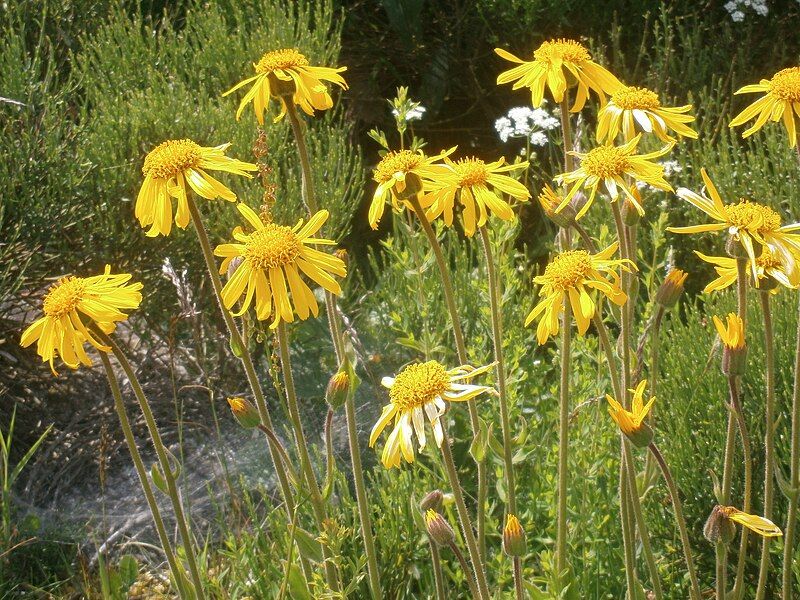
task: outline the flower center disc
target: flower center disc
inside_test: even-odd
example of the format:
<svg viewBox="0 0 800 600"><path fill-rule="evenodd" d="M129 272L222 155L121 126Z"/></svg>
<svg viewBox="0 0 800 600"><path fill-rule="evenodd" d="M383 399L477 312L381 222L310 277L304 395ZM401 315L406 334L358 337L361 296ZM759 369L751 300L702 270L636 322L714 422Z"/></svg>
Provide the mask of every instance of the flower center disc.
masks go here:
<svg viewBox="0 0 800 600"><path fill-rule="evenodd" d="M583 160L581 166L591 175L601 178L609 178L622 175L630 166L627 156L621 149L612 146L606 145L591 150Z"/></svg>
<svg viewBox="0 0 800 600"><path fill-rule="evenodd" d="M624 110L632 110L636 109L645 110L652 110L660 107L660 102L657 94L652 91L645 88L631 86L619 90L612 95L612 101L615 105Z"/></svg>
<svg viewBox="0 0 800 600"><path fill-rule="evenodd" d="M463 187L467 187L485 183L487 179L488 175L485 163L481 160L476 158L461 159L456 163L455 170L460 178L459 185Z"/></svg>
<svg viewBox="0 0 800 600"><path fill-rule="evenodd" d="M407 173L417 167L422 162L422 155L406 150L388 152L376 167L374 176L376 181L383 183L392 179L397 172Z"/></svg>
<svg viewBox="0 0 800 600"><path fill-rule="evenodd" d="M255 67L256 72L259 74L269 73L276 70L290 69L294 67L301 67L309 65L309 61L305 56L295 49L283 49L265 53L261 58Z"/></svg>
<svg viewBox="0 0 800 600"><path fill-rule="evenodd" d="M83 298L86 288L86 282L83 278L75 277L68 277L61 279L50 288L43 301L43 310L45 315L55 318L59 318L67 314L76 309L78 305Z"/></svg>
<svg viewBox="0 0 800 600"><path fill-rule="evenodd" d="M556 289L562 291L570 288L574 288L588 276L592 270L591 258L587 251L580 250L564 252L556 256L551 263L547 265L545 272L543 277Z"/></svg>
<svg viewBox="0 0 800 600"><path fill-rule="evenodd" d="M201 159L201 146L188 139L164 141L146 156L142 171L145 176L152 174L154 178L169 179L188 168L196 167Z"/></svg>
<svg viewBox="0 0 800 600"><path fill-rule="evenodd" d="M538 61L550 63L561 61L573 63L580 63L591 59L589 52L583 45L575 41L561 38L544 42L538 49L534 51L534 59Z"/></svg>
<svg viewBox="0 0 800 600"><path fill-rule="evenodd" d="M756 260L756 265L764 269L777 268L782 268L782 262L769 250L767 246L763 246L762 253Z"/></svg>
<svg viewBox="0 0 800 600"><path fill-rule="evenodd" d="M769 84L772 95L783 101L795 102L800 102L800 67L793 67L784 69L775 74Z"/></svg>
<svg viewBox="0 0 800 600"><path fill-rule="evenodd" d="M738 228L749 230L761 234L772 232L780 228L781 224L781 216L769 207L753 202L746 200L742 200L738 203L725 206L725 212L729 223Z"/></svg>
<svg viewBox="0 0 800 600"><path fill-rule="evenodd" d="M391 402L401 410L409 410L417 407L421 407L435 398L442 395L448 388L450 381L444 366L436 361L428 361L428 362L410 365L398 374L389 392Z"/></svg>
<svg viewBox="0 0 800 600"><path fill-rule="evenodd" d="M250 261L256 268L264 270L280 267L295 261L301 253L302 243L294 232L289 227L268 223L263 228L252 233L243 253L245 259Z"/></svg>

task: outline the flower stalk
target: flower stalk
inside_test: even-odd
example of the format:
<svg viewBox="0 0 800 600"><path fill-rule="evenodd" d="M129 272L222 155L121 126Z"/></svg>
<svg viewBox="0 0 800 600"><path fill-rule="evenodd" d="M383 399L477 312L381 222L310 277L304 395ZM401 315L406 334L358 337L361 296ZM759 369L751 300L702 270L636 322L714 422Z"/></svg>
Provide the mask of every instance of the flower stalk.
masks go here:
<svg viewBox="0 0 800 600"><path fill-rule="evenodd" d="M558 448L558 479L556 555L556 572L560 582L567 565L567 508L568 478L569 418L569 404L570 396L569 385L571 345L571 304L565 297L562 318L562 335L560 353L559 423Z"/></svg>
<svg viewBox="0 0 800 600"><path fill-rule="evenodd" d="M751 512L752 494L752 458L751 445L739 396L737 377L728 376L728 380L731 409L736 418L743 449L744 473L744 488L743 511L747 513ZM736 574L736 579L732 594L735 599L740 598L744 588L744 574L749 533L749 528L743 527L742 532Z"/></svg>
<svg viewBox="0 0 800 600"><path fill-rule="evenodd" d="M794 371L794 383L792 399L791 420L791 434L789 500L784 546L782 581L782 600L789 600L793 597L792 590L792 566L794 562L794 539L798 518L798 505L800 501L800 299L798 299L798 319ZM800 138L798 138L797 152L800 160Z"/></svg>

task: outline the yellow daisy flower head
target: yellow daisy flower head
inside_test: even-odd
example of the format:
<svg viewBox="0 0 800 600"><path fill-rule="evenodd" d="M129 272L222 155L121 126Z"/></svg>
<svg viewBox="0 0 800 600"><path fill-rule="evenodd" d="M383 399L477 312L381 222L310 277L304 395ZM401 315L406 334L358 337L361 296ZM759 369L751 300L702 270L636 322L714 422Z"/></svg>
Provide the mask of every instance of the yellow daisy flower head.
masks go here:
<svg viewBox="0 0 800 600"><path fill-rule="evenodd" d="M145 178L137 197L135 215L142 227L150 227L147 236L169 235L173 224L172 198L177 199L177 209L174 222L181 228L185 228L191 220L187 200L187 185L198 195L208 199L222 198L229 201L236 201L236 195L206 171L223 171L252 178L248 171L257 171L257 165L227 157L224 153L231 144L225 144L215 147L202 147L190 139L165 141L149 152L145 159L142 171Z"/></svg>
<svg viewBox="0 0 800 600"><path fill-rule="evenodd" d="M34 322L23 332L20 343L25 348L38 341L37 352L44 362L49 362L51 370L55 376L54 360L58 357L71 369L77 369L80 363L86 366L93 365L83 346L88 343L101 351L110 352L110 348L99 341L87 326L94 325L107 334L114 331L118 322L126 320L129 316L126 312L137 308L142 300L140 283L129 284L131 274L112 274L108 264L102 274L85 278L72 276L62 278L50 287L43 300L43 316Z"/></svg>
<svg viewBox="0 0 800 600"><path fill-rule="evenodd" d="M620 287L617 267L629 272L636 267L631 261L624 259L611 259L619 247L616 242L594 255L582 250L573 250L560 253L548 264L543 274L534 278L534 282L542 286L538 294L542 298L525 319L525 327L538 318L537 339L540 345L545 343L549 336L558 334L559 328L559 318L564 310L564 301L568 299L576 320L579 334L584 335L597 309L590 293L591 289L597 290L618 305L623 305L628 298Z"/></svg>
<svg viewBox="0 0 800 600"><path fill-rule="evenodd" d="M233 235L237 243L221 244L215 250L215 255L225 258L220 267L220 274L226 273L230 264L236 259L238 263L223 289L221 295L224 306L229 310L244 296L240 309L233 316L243 315L254 301L258 320L265 320L273 315L272 329L282 321L293 322L295 312L301 320L318 315L318 304L312 291L303 279L300 273L333 294L341 294L341 286L331 275L346 276L346 267L341 259L316 249L313 245L334 245L334 241L313 237L329 217L328 211L322 210L313 215L305 224L302 219L293 227L263 222L255 211L241 203L236 207L254 231L245 234L241 227L234 228Z"/></svg>
<svg viewBox="0 0 800 600"><path fill-rule="evenodd" d="M730 124L731 128L738 126L756 117L755 123L743 132L742 137L746 138L760 129L769 120L776 122L782 119L788 134L789 146L793 147L798 144L798 130L795 119L800 117L800 67L795 66L781 70L769 80L763 79L757 84L747 85L737 90L735 94L750 93L762 93L766 94L754 102L735 117Z"/></svg>
<svg viewBox="0 0 800 600"><path fill-rule="evenodd" d="M797 262L800 257L800 233L796 233L800 228L800 222L783 226L781 216L770 207L743 198L735 203L725 204L705 169L700 170L710 199L685 188L679 188L676 193L679 197L695 206L714 219L717 223L679 227L667 227L668 231L676 233L699 233L711 231L727 231L729 238L727 247L729 254L749 258L753 277L758 279L757 268L757 256L763 246L769 246L772 252L778 255L788 270L794 272L797 268Z"/></svg>
<svg viewBox="0 0 800 600"><path fill-rule="evenodd" d="M589 50L577 41L566 39L553 39L544 42L533 52L533 61L525 61L502 49L496 47L495 52L501 57L519 65L500 74L497 78L498 85L514 82L513 86L514 90L526 87L530 89L532 106L539 107L543 102L545 87L549 88L555 102L562 102L566 90L572 85L577 85L577 93L570 112L578 112L583 108L591 90L597 94L602 104L605 102L605 95L612 93L623 85L613 74L592 60Z"/></svg>
<svg viewBox="0 0 800 600"><path fill-rule="evenodd" d="M654 134L664 142L674 142L675 138L668 134L668 128L680 136L696 139L699 134L686 125L694 120L694 116L687 114L692 108L691 104L678 107L663 107L657 94L647 88L632 86L623 86L613 93L609 101L599 110L596 137L598 142L613 142L621 130L626 141L635 137L637 129Z"/></svg>
<svg viewBox="0 0 800 600"><path fill-rule="evenodd" d="M381 384L389 390L390 403L383 408L382 413L371 432L368 446L373 447L383 430L394 420L394 425L382 453L381 460L386 469L401 465L401 458L410 463L414 461L413 437L416 433L420 451L426 446L425 420L430 421L436 446L440 447L445 437L441 421L447 407L447 402L467 401L483 393L495 393L491 387L467 383L474 377L491 370L493 364L477 368L467 365L448 370L436 360L406 366L396 377L384 377Z"/></svg>
<svg viewBox="0 0 800 600"><path fill-rule="evenodd" d="M460 205L465 234L469 237L473 236L477 229L485 225L490 211L500 219L508 221L514 219L514 213L511 207L503 198L503 193L524 202L530 198L530 193L524 185L504 173L526 168L528 161L506 165L504 159L489 163L474 157L466 157L454 162L446 157L444 161L449 170L443 172L434 179L424 182L423 186L424 192L420 200L422 207L426 209L426 216L430 221L441 216L448 227L452 226L456 201Z"/></svg>
<svg viewBox="0 0 800 600"><path fill-rule="evenodd" d="M454 152L456 148L454 147L434 156L426 156L422 151L400 150L386 153L373 171L373 178L378 184L369 208L368 217L369 223L372 229L376 229L383 215L387 199L391 199L392 205L395 210L401 210L401 202L411 196L420 193L423 189L423 180L430 180L448 173L449 169L444 165L435 163Z"/></svg>
<svg viewBox="0 0 800 600"><path fill-rule="evenodd" d="M737 523L763 537L782 537L782 531L771 521L763 517L746 513L734 507L717 505L713 509L704 527L704 536L712 543L722 542L726 544L731 542L735 536L735 524Z"/></svg>
<svg viewBox="0 0 800 600"><path fill-rule="evenodd" d="M291 97L291 101L309 115L313 116L315 110L328 110L334 105L324 81L328 81L346 90L348 86L340 73L345 71L346 67L337 68L312 66L307 58L296 49L281 49L265 53L258 62L254 63L255 75L240 82L222 95L227 96L240 88L252 83L252 86L242 99L235 115L238 120L248 103L252 101L255 115L260 125L264 124L264 113L272 96L280 102L281 110L273 122L278 122L285 116L287 108L286 104L287 98Z"/></svg>
<svg viewBox="0 0 800 600"><path fill-rule="evenodd" d="M525 531L516 515L508 513L505 526L502 532L502 548L505 554L512 557L519 557L524 555L527 551L527 547Z"/></svg>
<svg viewBox="0 0 800 600"><path fill-rule="evenodd" d="M554 179L561 184L573 184L557 211L561 211L581 188L589 190L588 200L576 215L576 219L581 218L591 206L599 189L603 186L613 202L618 200L622 192L636 209L639 215L644 215L644 210L635 192L631 191L624 177L629 176L635 180L665 191L674 191L664 177L664 167L652 160L669 152L672 147L671 143L657 151L645 154L635 154L641 135L639 134L621 146L607 144L600 146L586 153L571 152L582 161L578 168L570 172L560 174Z"/></svg>
<svg viewBox="0 0 800 600"><path fill-rule="evenodd" d="M743 320L736 313L728 313L725 324L714 314L713 321L721 340L725 347L734 350L741 350L746 346Z"/></svg>
<svg viewBox="0 0 800 600"><path fill-rule="evenodd" d="M619 402L610 395L605 395L609 406L608 410L610 415L624 435L638 448L645 448L652 442L653 436L652 430L644 421L655 401L653 396L645 405L643 397L647 381L643 379L635 389L628 390L632 393L632 403L630 411L626 410Z"/></svg>
<svg viewBox="0 0 800 600"><path fill-rule="evenodd" d="M769 246L763 246L761 253L756 259L755 270L757 277L750 280L753 286L776 294L780 285L790 289L794 289L800 286L800 273L788 270L778 255L770 250ZM722 290L736 283L738 276L737 262L735 258L710 256L694 251L701 259L713 265L718 276L705 287L703 292L707 293Z"/></svg>
<svg viewBox="0 0 800 600"><path fill-rule="evenodd" d="M656 302L664 308L667 309L674 307L684 290L684 286L685 282L688 277L688 273L680 269L672 267L669 271L665 279L659 287L656 294Z"/></svg>

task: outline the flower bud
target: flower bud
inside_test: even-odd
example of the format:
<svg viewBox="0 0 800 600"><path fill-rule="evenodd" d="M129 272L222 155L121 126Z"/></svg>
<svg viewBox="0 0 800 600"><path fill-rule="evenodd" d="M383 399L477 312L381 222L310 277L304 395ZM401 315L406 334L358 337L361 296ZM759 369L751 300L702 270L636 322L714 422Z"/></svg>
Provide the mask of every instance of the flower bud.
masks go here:
<svg viewBox="0 0 800 600"><path fill-rule="evenodd" d="M623 223L628 226L636 226L640 221L642 216L635 204L626 196L622 202L621 213ZM640 195L637 188L634 186L633 193L640 201Z"/></svg>
<svg viewBox="0 0 800 600"><path fill-rule="evenodd" d="M577 212L574 206L575 198L561 210L557 211L564 199L562 196L552 189L549 185L545 185L538 197L539 204L546 216L558 226L564 228L568 228L574 223Z"/></svg>
<svg viewBox="0 0 800 600"><path fill-rule="evenodd" d="M747 350L746 346L736 349L723 346L722 364L721 369L724 375L729 377L734 376L740 376L744 374L746 369Z"/></svg>
<svg viewBox="0 0 800 600"><path fill-rule="evenodd" d="M349 256L348 252L346 248L340 247L335 250L333 254L336 258L338 258L344 262L346 267L348 264Z"/></svg>
<svg viewBox="0 0 800 600"><path fill-rule="evenodd" d="M525 533L519 521L515 515L509 514L507 518L506 524L503 530L503 550L507 556L518 557L525 555L527 548Z"/></svg>
<svg viewBox="0 0 800 600"><path fill-rule="evenodd" d="M455 542L455 535L454 531L450 525L441 514L429 508L425 514L425 520L427 532L437 545L442 546L448 546Z"/></svg>
<svg viewBox="0 0 800 600"><path fill-rule="evenodd" d="M735 524L729 518L721 506L717 505L713 509L705 524L703 531L704 537L710 542L715 544L719 542L724 544L728 544L734 539L736 532Z"/></svg>
<svg viewBox="0 0 800 600"><path fill-rule="evenodd" d="M430 492L420 501L419 506L420 510L425 513L429 510L439 511L442 509L444 496L441 490L436 489Z"/></svg>
<svg viewBox="0 0 800 600"><path fill-rule="evenodd" d="M684 284L689 274L681 269L672 268L658 289L656 295L656 302L665 309L670 309L676 305L678 300L684 291Z"/></svg>
<svg viewBox="0 0 800 600"><path fill-rule="evenodd" d="M424 188L421 180L417 173L409 172L405 174L404 184L406 184L402 190L398 189L399 186L395 188L397 197L401 200L407 199L417 195Z"/></svg>
<svg viewBox="0 0 800 600"><path fill-rule="evenodd" d="M733 313L727 315L727 324L724 324L717 316L713 316L714 323L723 345L722 370L723 374L727 376L736 376L743 375L746 367L747 350L743 320Z"/></svg>
<svg viewBox="0 0 800 600"><path fill-rule="evenodd" d="M325 399L331 409L336 410L345 404L349 397L351 385L350 377L346 371L339 371L331 377L327 386L325 394Z"/></svg>
<svg viewBox="0 0 800 600"><path fill-rule="evenodd" d="M233 414L242 427L249 429L257 427L261 422L259 414L256 408L248 401L244 398L240 397L228 397L227 400Z"/></svg>

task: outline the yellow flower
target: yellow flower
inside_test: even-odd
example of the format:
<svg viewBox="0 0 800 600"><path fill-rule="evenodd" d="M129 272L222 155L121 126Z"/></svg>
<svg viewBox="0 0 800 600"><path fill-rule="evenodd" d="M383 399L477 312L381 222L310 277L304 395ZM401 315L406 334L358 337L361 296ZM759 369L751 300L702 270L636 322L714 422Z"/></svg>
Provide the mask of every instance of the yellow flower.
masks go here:
<svg viewBox="0 0 800 600"><path fill-rule="evenodd" d="M311 66L307 58L296 49L283 49L265 53L254 67L256 75L242 81L222 95L226 96L249 83L254 83L241 101L236 114L237 121L247 104L252 100L255 114L259 124L263 125L264 121L263 115L272 96L276 97L281 105L281 110L274 122L281 120L286 113L286 97L292 96L292 102L297 105L308 115L314 115L314 110L326 110L332 107L333 102L323 81L331 82L346 90L348 86L339 73L345 71L346 67L335 68Z"/></svg>
<svg viewBox="0 0 800 600"><path fill-rule="evenodd" d="M676 233L697 233L726 230L731 237L742 246L750 260L754 278L758 279L754 243L763 246L769 245L771 250L779 255L789 272L794 272L797 267L796 263L800 255L800 234L794 232L800 230L800 222L783 226L781 216L770 207L743 199L734 204L724 204L716 188L704 168L700 170L710 199L685 188L679 188L676 195L689 202L717 221L716 223L682 227L667 227L668 231Z"/></svg>
<svg viewBox="0 0 800 600"><path fill-rule="evenodd" d="M577 94L570 112L578 112L583 108L591 89L598 95L601 103L605 103L605 94L614 92L623 85L613 74L592 60L589 52L584 46L574 40L562 39L553 39L543 43L533 52L533 61L525 61L502 49L496 47L495 52L503 58L520 65L500 74L497 78L498 85L514 82L513 90L525 87L530 88L532 105L537 108L542 104L545 86L549 88L555 102L561 103L568 87L577 83Z"/></svg>
<svg viewBox="0 0 800 600"><path fill-rule="evenodd" d="M777 285L771 285L773 281L791 289L797 288L800 284L797 271L793 272L788 271L781 260L767 246L763 246L761 254L756 260L755 269L758 278L753 281L756 287L760 287L766 282L766 289L777 292ZM707 293L724 289L735 283L738 277L737 262L735 258L710 256L694 251L703 260L714 265L718 278L712 281L704 288L703 292Z"/></svg>
<svg viewBox="0 0 800 600"><path fill-rule="evenodd" d="M665 279L659 287L656 294L656 302L666 309L673 308L684 291L684 286L685 282L688 277L688 273L680 269L672 267L668 273Z"/></svg>
<svg viewBox="0 0 800 600"><path fill-rule="evenodd" d="M715 315L713 317L713 321L721 340L725 347L734 350L742 350L745 346L745 336L743 320L739 316L734 313L727 314L727 324L723 324L722 320Z"/></svg>
<svg viewBox="0 0 800 600"><path fill-rule="evenodd" d="M387 198L391 198L393 207L399 211L401 207L401 201L422 191L423 187L423 179L429 180L447 173L449 168L435 162L456 151L454 147L435 156L428 157L421 151L414 152L409 150L391 151L384 156L374 170L373 178L378 184L369 208L368 219L372 229L377 229L378 225L383 214Z"/></svg>
<svg viewBox="0 0 800 600"><path fill-rule="evenodd" d="M757 84L747 85L737 90L736 94L765 92L765 95L758 99L736 116L730 124L731 127L739 126L757 116L756 121L752 126L743 132L742 137L746 138L758 130L769 120L776 122L782 118L789 137L789 146L794 147L798 142L798 132L795 120L795 115L800 119L800 67L790 67L780 71L773 76L771 80L763 79Z"/></svg>
<svg viewBox="0 0 800 600"><path fill-rule="evenodd" d="M581 160L580 167L570 172L560 174L555 179L560 183L574 183L557 210L564 209L581 187L590 190L588 199L575 218L580 218L589 210L600 187L604 186L613 203L620 197L620 189L636 209L640 215L644 215L644 210L635 194L629 189L629 185L625 180L626 175L662 190L672 191L672 188L664 178L664 167L651 160L666 154L673 147L670 143L660 150L642 155L634 154L642 134L638 134L631 140L620 146L608 144L600 146L586 153L571 152Z"/></svg>
<svg viewBox="0 0 800 600"><path fill-rule="evenodd" d="M631 441L636 446L642 448L649 445L653 437L653 432L644 421L656 399L653 397L645 404L643 400L643 396L647 381L643 379L635 389L628 390L633 393L631 411L626 410L618 401L609 395L605 395L609 405L609 413L620 429Z"/></svg>
<svg viewBox="0 0 800 600"><path fill-rule="evenodd" d="M559 316L563 313L565 298L569 299L577 324L579 334L584 335L595 312L596 306L587 288L596 289L618 305L623 305L628 298L619 286L619 278L615 270L618 267L628 272L636 267L629 260L609 259L617 250L619 244L615 242L604 250L594 255L582 250L565 251L559 254L548 264L543 275L534 278L534 282L542 285L538 295L543 298L526 317L525 326L541 316L537 329L537 339L539 344L544 344L549 336L557 334L559 330ZM611 277L610 282L603 274Z"/></svg>
<svg viewBox="0 0 800 600"><path fill-rule="evenodd" d="M381 384L389 390L390 403L384 407L381 415L371 432L369 444L372 448L383 430L394 420L394 426L383 449L381 460L386 469L399 466L402 458L409 463L414 462L413 436L415 432L421 450L426 446L425 417L431 424L436 445L440 447L445 437L440 420L446 409L446 402L467 401L482 393L493 392L493 388L465 383L474 377L490 370L493 365L476 368L467 365L448 370L440 363L432 360L424 363L412 364L406 367L395 377L384 377Z"/></svg>
<svg viewBox="0 0 800 600"><path fill-rule="evenodd" d="M782 536L782 532L773 522L763 517L746 513L736 508L729 506L718 506L719 513L726 518L745 527L763 537L778 537Z"/></svg>
<svg viewBox="0 0 800 600"><path fill-rule="evenodd" d="M504 165L504 158L488 164L478 158L468 157L454 162L447 158L443 161L449 168L434 179L423 183L424 194L420 200L428 219L432 220L442 215L446 225L452 227L456 198L461 206L465 234L470 237L474 234L477 228L485 225L490 211L503 220L513 220L514 213L510 205L503 200L502 195L506 194L523 202L531 197L525 185L502 173L527 168L528 162Z"/></svg>
<svg viewBox="0 0 800 600"><path fill-rule="evenodd" d="M518 518L513 514L508 513L506 523L502 533L502 547L505 553L509 556L516 557L522 556L526 553L527 548L525 532Z"/></svg>
<svg viewBox="0 0 800 600"><path fill-rule="evenodd" d="M208 199L222 198L229 201L235 201L237 195L205 171L210 170L224 171L249 177L248 171L256 171L258 166L225 156L224 152L231 144L225 144L215 147L202 147L188 139L164 141L146 156L142 170L145 179L137 197L135 215L142 227L150 226L147 236L169 235L173 224L172 198L177 199L177 210L174 222L183 229L189 224L190 216L186 195L188 185L198 195Z"/></svg>
<svg viewBox="0 0 800 600"><path fill-rule="evenodd" d="M638 128L648 133L654 133L661 141L674 142L674 138L667 133L667 128L671 129L680 136L696 139L698 134L685 124L694 121L693 115L686 114L692 109L691 105L676 107L663 107L656 93L646 88L631 86L624 86L612 94L610 100L599 110L596 137L598 142L612 142L622 130L626 142L636 136L637 123Z"/></svg>
<svg viewBox="0 0 800 600"><path fill-rule="evenodd" d="M26 348L38 339L37 352L44 362L48 362L55 376L54 359L59 356L69 368L75 369L81 364L91 366L91 362L83 346L87 342L99 350L109 352L110 348L99 342L88 329L86 324L94 324L107 334L113 332L117 323L129 318L125 311L137 308L142 298L140 291L142 287L141 283L128 284L131 274L111 274L108 264L103 274L84 278L71 276L62 278L49 289L43 300L43 316L30 325L21 336L21 345Z"/></svg>
<svg viewBox="0 0 800 600"><path fill-rule="evenodd" d="M245 293L240 310L233 315L238 316L246 312L255 298L256 316L261 321L273 315L272 329L282 321L290 322L294 321L293 310L303 321L311 315L318 316L318 305L313 293L301 276L300 272L333 294L341 293L340 285L331 275L346 276L346 267L340 259L311 247L318 244L331 245L336 242L312 237L322 226L330 214L324 210L317 212L304 225L302 220L292 227L262 222L256 212L240 202L236 208L255 231L245 234L240 226L234 229L233 236L239 243L221 244L215 250L215 255L225 257L219 269L221 274L226 273L231 262L240 257L240 262L222 290L222 302L229 311Z"/></svg>

